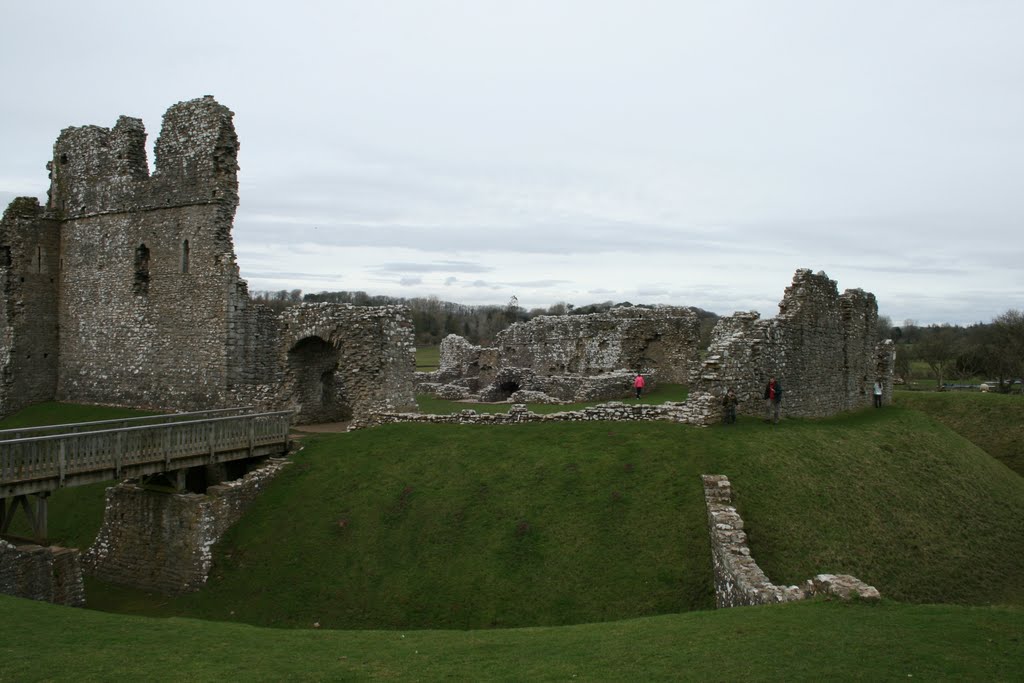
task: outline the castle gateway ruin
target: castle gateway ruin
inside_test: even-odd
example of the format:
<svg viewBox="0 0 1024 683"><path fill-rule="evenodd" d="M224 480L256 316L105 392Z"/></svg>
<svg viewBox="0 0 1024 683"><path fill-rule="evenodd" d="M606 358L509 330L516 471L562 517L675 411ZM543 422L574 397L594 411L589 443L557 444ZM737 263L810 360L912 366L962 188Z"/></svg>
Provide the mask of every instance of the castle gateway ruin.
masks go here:
<svg viewBox="0 0 1024 683"><path fill-rule="evenodd" d="M210 96L174 105L166 112L155 148L155 170L150 174L145 147L146 133L141 120L122 116L112 129L90 126L64 129L54 145L47 203L42 207L35 198L18 197L7 208L0 223L0 279L4 293L0 309L0 414L7 414L31 403L52 400L191 410L237 405L296 410L298 422L341 420L375 411L412 408L413 329L405 307L360 308L337 304L298 305L279 315L251 300L236 263L231 234L238 198L238 142L230 111Z"/></svg>

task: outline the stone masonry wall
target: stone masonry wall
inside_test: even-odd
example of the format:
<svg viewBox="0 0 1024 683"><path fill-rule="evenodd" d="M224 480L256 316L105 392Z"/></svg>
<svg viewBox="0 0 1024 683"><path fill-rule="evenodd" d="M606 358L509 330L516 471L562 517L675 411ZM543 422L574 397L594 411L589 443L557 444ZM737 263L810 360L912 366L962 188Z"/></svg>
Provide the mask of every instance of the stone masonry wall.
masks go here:
<svg viewBox="0 0 1024 683"><path fill-rule="evenodd" d="M155 171L150 178L144 153L145 133L141 121L122 116L112 130L92 126L64 129L54 147L49 209L61 218L60 337L58 399L193 409L223 405L229 372L226 346L231 315L224 297L239 280L230 233L237 201L237 142L230 111L209 97L173 105L167 112L157 144Z"/></svg>
<svg viewBox="0 0 1024 683"><path fill-rule="evenodd" d="M502 424L506 425L542 422L625 421L669 421L702 426L709 424L707 416L709 411L705 401L690 399L684 402L671 402L660 404L625 403L614 401L573 411L540 414L531 412L525 404L513 404L507 413L480 413L470 408L451 414L393 413L376 413L354 421L349 427L350 431L379 425L409 422L437 424Z"/></svg>
<svg viewBox="0 0 1024 683"><path fill-rule="evenodd" d="M94 543L84 554L83 563L89 573L105 581L173 595L199 590L205 584L212 561L212 547L229 527L238 521L259 493L289 461L272 458L267 464L239 479L209 487L205 495L192 493L173 494L148 490L134 483L126 482L107 489L103 524Z"/></svg>
<svg viewBox="0 0 1024 683"><path fill-rule="evenodd" d="M817 595L831 595L846 599L854 597L870 600L877 600L881 597L876 589L849 575L818 574L801 586L779 586L772 583L751 556L742 519L732 505L732 490L728 478L722 475L703 475L702 479L707 510L716 598L716 606L720 608L794 601Z"/></svg>
<svg viewBox="0 0 1024 683"><path fill-rule="evenodd" d="M676 307L618 307L607 312L586 315L540 316L523 323L516 323L497 335L496 346L499 352L499 368L510 367L529 368L539 375L598 374L619 370L657 369L664 382L686 383L697 366L699 355L699 320L695 309Z"/></svg>
<svg viewBox="0 0 1024 683"><path fill-rule="evenodd" d="M54 146L50 168L51 184L45 209L34 198L18 198L9 206L0 225L0 416L31 402L54 400L188 410L251 404L267 409L296 408L302 421L338 419L368 410L405 408L412 400L411 322L405 309L301 308L282 317L251 299L236 262L230 231L238 201L238 143L231 111L209 96L173 105L165 115L155 150L155 170L150 174L145 151L146 132L140 120L121 116L114 127L84 126L64 129ZM293 336L294 315L300 328L320 329L322 345Z"/></svg>
<svg viewBox="0 0 1024 683"><path fill-rule="evenodd" d="M15 545L0 539L0 593L67 606L83 606L85 601L79 550L54 546L46 547L31 544Z"/></svg>
<svg viewBox="0 0 1024 683"><path fill-rule="evenodd" d="M823 274L804 269L797 271L779 306L780 312L776 318L761 321L757 312L744 312L720 319L713 332L707 355L694 384L695 390L721 397L730 386L735 389L740 402L738 412L759 415L764 412L763 391L770 377L777 377L783 388L782 412L786 416L821 417L872 404L871 389L876 378L882 378L886 401L891 399L893 358L891 343L876 343L877 304L874 295L857 289L838 295L836 283Z"/></svg>
<svg viewBox="0 0 1024 683"><path fill-rule="evenodd" d="M358 417L377 411L407 410L414 407L413 376L415 369L414 333L408 309L403 306L361 307L348 304L315 303L291 307L281 314L280 364L284 367L283 382L278 388L282 406L297 410L296 422L332 421Z"/></svg>
<svg viewBox="0 0 1024 683"><path fill-rule="evenodd" d="M56 391L58 350L58 289L56 279L59 273L59 224L46 216L35 198L19 198L11 203L0 221L0 286L3 298L0 302L0 415L13 412L33 402L52 400Z"/></svg>

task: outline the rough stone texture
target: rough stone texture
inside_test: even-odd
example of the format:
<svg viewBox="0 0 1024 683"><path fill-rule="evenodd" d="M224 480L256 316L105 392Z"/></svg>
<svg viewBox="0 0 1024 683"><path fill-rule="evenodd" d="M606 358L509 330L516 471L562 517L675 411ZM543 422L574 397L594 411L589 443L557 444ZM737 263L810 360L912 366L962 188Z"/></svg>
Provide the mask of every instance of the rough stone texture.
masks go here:
<svg viewBox="0 0 1024 683"><path fill-rule="evenodd" d="M349 427L349 431L378 425L406 422L442 424L519 424L532 422L601 421L670 421L691 424L702 424L704 409L697 403L687 402L653 405L637 403L632 404L614 401L578 410L544 414L532 413L525 404L513 404L507 413L481 413L468 408L457 413L444 415L411 413L378 413L363 419L353 421Z"/></svg>
<svg viewBox="0 0 1024 683"><path fill-rule="evenodd" d="M776 376L783 386L782 415L822 418L846 410L872 405L872 386L876 378L883 379L884 401L891 402L894 356L892 341L876 343L877 304L874 295L857 289L838 294L836 284L823 273L812 274L810 270L802 269L796 272L779 305L780 311L776 318L761 321L757 312L742 312L720 319L713 332L707 356L694 382L693 389L721 397L730 387L737 391L740 413L760 415L764 412L763 391L770 377Z"/></svg>
<svg viewBox="0 0 1024 683"><path fill-rule="evenodd" d="M239 520L256 496L289 461L272 458L267 464L241 478L209 487L205 495L193 493L173 494L149 490L129 481L107 489L103 524L94 543L85 553L83 561L89 573L105 581L173 595L199 590L205 584L212 561L212 547L229 527Z"/></svg>
<svg viewBox="0 0 1024 683"><path fill-rule="evenodd" d="M0 302L0 415L16 411L28 404L53 399L57 383L58 323L58 289L56 281L59 270L59 225L57 221L45 218L43 209L35 198L18 198L11 203L0 221L0 283L3 298Z"/></svg>
<svg viewBox="0 0 1024 683"><path fill-rule="evenodd" d="M802 586L778 586L772 583L751 556L742 519L732 504L731 484L725 475L703 475L702 479L707 510L716 596L716 604L718 608L794 601L821 594L831 595L847 600L857 597L868 600L877 600L881 597L876 589L849 575L820 574L809 580Z"/></svg>
<svg viewBox="0 0 1024 683"><path fill-rule="evenodd" d="M540 316L523 323L516 323L498 334L495 347L478 347L454 333L441 341L439 369L431 373L416 373L417 390L445 398L456 394L475 395L484 401L505 400L518 390L543 393L551 399L566 401L587 401L629 396L634 372L641 369L647 376L656 373L665 382L687 383L699 363L699 319L694 308L664 307L619 307L604 313L573 316ZM648 376L648 390L653 388Z"/></svg>
<svg viewBox="0 0 1024 683"><path fill-rule="evenodd" d="M302 421L340 418L348 413L410 405L414 360L403 345L412 328L405 309L357 313L347 306L326 304L290 309L286 320L250 299L245 281L240 278L230 234L238 200L238 142L230 110L209 97L174 104L166 113L156 146L155 171L150 175L145 152L146 133L140 120L122 116L112 129L90 126L64 129L54 145L47 207L28 197L13 200L0 223L0 276L4 294L0 307L0 415L33 401L58 400L190 410L228 406L243 400L269 409L294 408ZM293 317L303 329L315 329L328 336L295 337Z"/></svg>
<svg viewBox="0 0 1024 683"><path fill-rule="evenodd" d="M79 550L54 546L46 547L30 544L16 546L0 539L0 593L69 606L81 606L85 603Z"/></svg>
<svg viewBox="0 0 1024 683"><path fill-rule="evenodd" d="M694 309L665 307L652 309L626 307L587 316L543 316L513 325L498 335L496 348L480 348L453 334L442 341L439 371L416 374L417 390L450 399L474 397L487 401L504 401L517 391L537 392L562 401L601 400L629 395L631 383L619 381L638 369L665 382L688 383L692 401L708 410L696 423L709 424L721 419L720 399L730 387L736 389L741 414L760 415L764 412L763 391L770 377L778 377L784 389L782 408L783 416L822 417L872 404L871 388L876 378L883 380L883 401L892 401L894 346L889 340L876 344L877 304L874 295L855 288L839 295L835 283L823 274L801 268L784 294L777 317L762 321L758 312L740 312L718 320L704 361L698 361L699 321Z"/></svg>
<svg viewBox="0 0 1024 683"><path fill-rule="evenodd" d="M657 369L664 382L687 383L699 357L699 319L695 309L663 306L654 308L623 306L606 312L586 315L540 316L523 323L516 323L497 335L496 346L499 352L499 367L527 368L542 376L561 375L598 375L610 372L627 370L648 372Z"/></svg>
<svg viewBox="0 0 1024 683"><path fill-rule="evenodd" d="M408 308L401 306L362 307L345 304L316 303L290 307L278 317L261 323L264 327L260 338L267 341L266 346L277 350L277 355L252 359L246 383L233 387L234 402L254 405L271 409L288 408L296 411L295 423L343 421L377 411L409 410L414 408L413 377L415 362L414 336Z"/></svg>

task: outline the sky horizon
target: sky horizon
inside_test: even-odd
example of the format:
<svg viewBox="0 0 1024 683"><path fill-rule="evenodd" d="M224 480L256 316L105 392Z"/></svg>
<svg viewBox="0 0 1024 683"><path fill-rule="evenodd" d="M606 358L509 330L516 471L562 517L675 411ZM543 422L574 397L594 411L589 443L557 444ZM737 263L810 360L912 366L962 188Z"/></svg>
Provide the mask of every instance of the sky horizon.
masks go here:
<svg viewBox="0 0 1024 683"><path fill-rule="evenodd" d="M9 30L0 48L8 85L0 94L0 204L22 195L46 197L46 164L61 128L84 125L113 126L120 114L144 119L150 161L164 111L176 102L211 95L233 111L240 142L240 202L232 235L239 264L251 290L356 291L406 298L432 296L457 303L503 305L514 295L524 309L605 301L695 306L723 315L749 309L771 318L797 268L826 272L842 290L859 288L876 294L880 312L897 324L983 323L1010 309L1024 309L1024 87L1024 2L930 0L669 2L521 1L354 3L182 2L145 4L97 0L6 6L0 13Z"/></svg>

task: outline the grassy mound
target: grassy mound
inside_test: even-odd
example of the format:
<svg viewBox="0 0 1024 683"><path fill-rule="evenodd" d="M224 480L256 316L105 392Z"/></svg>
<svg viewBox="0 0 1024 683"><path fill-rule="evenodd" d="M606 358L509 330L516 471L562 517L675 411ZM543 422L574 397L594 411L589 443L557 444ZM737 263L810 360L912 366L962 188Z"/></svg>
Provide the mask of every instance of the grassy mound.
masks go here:
<svg viewBox="0 0 1024 683"><path fill-rule="evenodd" d="M1018 680L1024 653L1024 610L885 604L873 606L817 602L681 614L609 623L562 627L480 631L288 631L183 619L156 620L72 609L0 596L0 611L14 625L0 642L0 680L108 680L145 678L152 681L293 680L363 680L381 678L404 680L750 680Z"/></svg>
<svg viewBox="0 0 1024 683"><path fill-rule="evenodd" d="M787 420L777 428L744 418L737 426L702 429L666 423L565 423L507 426L396 425L349 434L315 437L216 549L216 566L207 588L199 594L169 599L89 584L89 603L104 609L159 615L183 615L287 627L364 628L469 628L564 624L622 619L711 607L712 591L700 473L723 473L731 476L756 559L777 583L795 583L820 572L853 573L897 601L1024 605L1024 533L1024 480L958 435L919 412L896 407L819 421Z"/></svg>
<svg viewBox="0 0 1024 683"><path fill-rule="evenodd" d="M896 404L925 412L971 441L1020 475L1024 476L1024 400L1021 396L989 393L919 392L896 392Z"/></svg>

